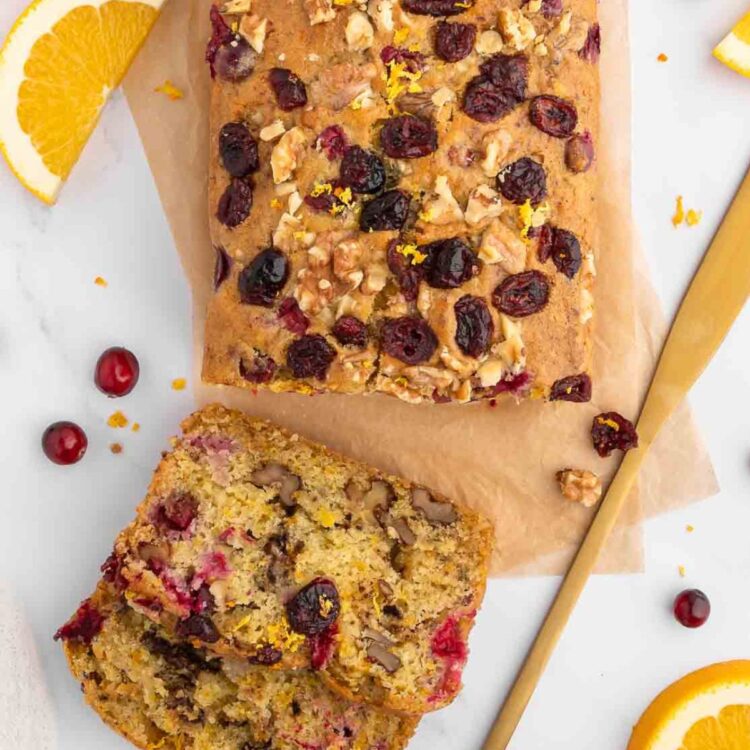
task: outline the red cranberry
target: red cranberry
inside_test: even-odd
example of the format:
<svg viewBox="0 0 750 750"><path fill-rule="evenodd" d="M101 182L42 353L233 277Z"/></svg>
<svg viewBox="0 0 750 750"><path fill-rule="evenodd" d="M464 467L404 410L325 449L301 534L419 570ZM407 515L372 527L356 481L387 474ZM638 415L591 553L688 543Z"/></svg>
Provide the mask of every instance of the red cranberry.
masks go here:
<svg viewBox="0 0 750 750"><path fill-rule="evenodd" d="M592 394L592 385L591 380L588 374L584 373L565 377L558 380L552 386L549 399L553 401L559 400L577 403L590 402Z"/></svg>
<svg viewBox="0 0 750 750"><path fill-rule="evenodd" d="M682 592L675 598L673 611L675 616L679 623L688 628L696 628L701 626L706 622L710 615L711 607L709 599L702 591L695 589L689 589Z"/></svg>
<svg viewBox="0 0 750 750"><path fill-rule="evenodd" d="M214 290L216 291L226 279L230 272L232 264L232 260L223 248L217 246L215 249L216 256L214 270Z"/></svg>
<svg viewBox="0 0 750 750"><path fill-rule="evenodd" d="M417 365L429 360L432 356L438 344L437 337L427 322L422 318L415 316L405 316L386 321L382 327L381 344L384 352L410 365Z"/></svg>
<svg viewBox="0 0 750 750"><path fill-rule="evenodd" d="M332 334L342 346L360 348L364 348L367 344L367 328L364 322L353 316L341 316L335 323L332 329Z"/></svg>
<svg viewBox="0 0 750 750"><path fill-rule="evenodd" d="M462 107L465 113L474 120L484 123L495 122L510 113L519 103L518 99L508 92L497 86L486 76L480 75L470 80L465 90Z"/></svg>
<svg viewBox="0 0 750 750"><path fill-rule="evenodd" d="M325 380L328 370L336 355L335 349L328 343L324 337L318 334L304 335L292 342L287 351L287 365L295 378L315 378L319 380Z"/></svg>
<svg viewBox="0 0 750 750"><path fill-rule="evenodd" d="M384 186L386 179L386 172L383 162L377 155L358 146L352 146L345 151L340 170L340 180L343 185L350 188L353 192L368 194L379 192Z"/></svg>
<svg viewBox="0 0 750 750"><path fill-rule="evenodd" d="M240 298L243 303L266 307L271 307L274 301L286 283L289 275L289 264L283 252L271 247L263 250L240 272L238 279L238 287Z"/></svg>
<svg viewBox="0 0 750 750"><path fill-rule="evenodd" d="M576 236L571 232L565 229L555 228L552 235L552 241L549 253L554 264L558 271L570 279L574 278L580 268L582 261L582 256L579 242Z"/></svg>
<svg viewBox="0 0 750 750"><path fill-rule="evenodd" d="M546 173L543 166L538 162L528 157L522 157L501 170L497 177L497 186L502 195L508 200L518 205L522 205L529 199L534 206L542 202L547 194Z"/></svg>
<svg viewBox="0 0 750 750"><path fill-rule="evenodd" d="M54 640L73 641L89 645L100 631L106 618L92 605L90 598L81 603L73 617L55 633Z"/></svg>
<svg viewBox="0 0 750 750"><path fill-rule="evenodd" d="M105 561L100 568L104 580L114 586L117 591L124 591L127 587L128 583L126 578L122 575L123 561L114 550Z"/></svg>
<svg viewBox="0 0 750 750"><path fill-rule="evenodd" d="M279 107L284 111L291 111L307 104L307 97L305 85L299 77L290 70L282 68L272 68L269 73L269 81L274 93Z"/></svg>
<svg viewBox="0 0 750 750"><path fill-rule="evenodd" d="M435 32L435 52L439 58L447 62L457 62L467 57L473 51L477 30L474 24L451 23L440 21L437 25Z"/></svg>
<svg viewBox="0 0 750 750"><path fill-rule="evenodd" d="M419 52L410 50L406 48L389 45L381 50L380 57L383 63L387 66L394 63L404 64L409 72L415 73L423 70L425 66L425 60L424 55Z"/></svg>
<svg viewBox="0 0 750 750"><path fill-rule="evenodd" d="M404 10L415 15L426 15L440 17L458 15L464 13L474 4L474 0L468 0L468 2L461 0L402 0L401 5Z"/></svg>
<svg viewBox="0 0 750 750"><path fill-rule="evenodd" d="M506 277L493 292L492 299L493 305L499 310L507 315L515 317L524 317L537 312L544 308L549 298L550 288L546 276L535 269Z"/></svg>
<svg viewBox="0 0 750 750"><path fill-rule="evenodd" d="M241 357L239 365L239 372L241 377L250 382L260 384L270 382L273 378L277 368L275 361L268 355L257 351L252 358Z"/></svg>
<svg viewBox="0 0 750 750"><path fill-rule="evenodd" d="M324 151L329 161L333 161L338 158L342 157L348 144L346 135L342 128L338 125L332 125L325 128L318 136L316 140L316 146Z"/></svg>
<svg viewBox="0 0 750 750"><path fill-rule="evenodd" d="M411 198L405 193L398 190L389 190L364 204L360 216L360 228L362 232L400 230L407 220Z"/></svg>
<svg viewBox="0 0 750 750"><path fill-rule="evenodd" d="M232 122L224 125L219 134L219 153L224 167L232 177L241 178L245 177L259 168L259 162L258 145L245 124L240 122Z"/></svg>
<svg viewBox="0 0 750 750"><path fill-rule="evenodd" d="M617 412L605 412L594 417L591 432L594 448L601 457L608 457L614 449L618 449L624 452L638 446L638 436L633 424Z"/></svg>
<svg viewBox="0 0 750 750"><path fill-rule="evenodd" d="M519 103L526 99L529 70L529 62L527 57L522 54L511 55L495 54L480 65L480 71L490 82Z"/></svg>
<svg viewBox="0 0 750 750"><path fill-rule="evenodd" d="M215 643L220 639L220 635L214 623L209 617L198 614L194 614L183 620L178 621L175 627L175 635L180 638L186 639L193 638L206 643Z"/></svg>
<svg viewBox="0 0 750 750"><path fill-rule="evenodd" d="M251 211L253 203L253 183L248 179L233 178L219 200L216 216L221 223L230 228L235 228L247 219Z"/></svg>
<svg viewBox="0 0 750 750"><path fill-rule="evenodd" d="M291 332L299 335L304 334L309 326L309 320L299 306L297 300L293 297L286 297L281 303L279 307L278 316L283 326Z"/></svg>
<svg viewBox="0 0 750 750"><path fill-rule="evenodd" d="M316 671L323 669L326 665L334 651L335 643L335 639L338 632L338 623L333 623L332 625L321 632L310 637L311 668Z"/></svg>
<svg viewBox="0 0 750 750"><path fill-rule="evenodd" d="M295 632L308 636L313 636L321 633L332 626L337 620L340 610L340 601L338 592L334 583L328 579L320 577L311 581L286 603L287 618L291 627Z"/></svg>
<svg viewBox="0 0 750 750"><path fill-rule="evenodd" d="M524 371L514 375L509 375L490 388L484 390L484 398L492 398L503 393L509 393L516 396L520 396L528 392L533 381L533 377L531 373ZM493 406L492 401L489 406Z"/></svg>
<svg viewBox="0 0 750 750"><path fill-rule="evenodd" d="M44 432L42 438L43 451L49 460L59 465L70 465L78 462L84 455L89 444L85 432L77 424L67 421L61 421L52 424Z"/></svg>
<svg viewBox="0 0 750 750"><path fill-rule="evenodd" d="M551 255L555 229L549 224L545 224L537 229L532 228L529 232L529 238L534 236L538 237L537 256L541 263L545 263Z"/></svg>
<svg viewBox="0 0 750 750"><path fill-rule="evenodd" d="M139 362L133 353L122 347L111 347L101 354L96 364L94 376L94 380L98 389L110 397L119 397L129 394L137 384L139 377Z"/></svg>
<svg viewBox="0 0 750 750"><path fill-rule="evenodd" d="M478 297L467 295L458 300L455 306L456 326L455 341L462 352L468 356L477 358L486 353L491 345L494 328L493 320L489 310L484 300Z"/></svg>
<svg viewBox="0 0 750 750"><path fill-rule="evenodd" d="M574 135L567 141L565 149L565 162L567 167L571 172L578 173L582 173L588 171L592 164L594 159L594 149L592 135L587 131L586 133Z"/></svg>
<svg viewBox="0 0 750 750"><path fill-rule="evenodd" d="M193 495L187 492L174 492L155 507L152 513L152 523L163 531L182 532L187 532L198 513L199 503Z"/></svg>
<svg viewBox="0 0 750 750"><path fill-rule="evenodd" d="M591 25L588 32L586 41L579 52L580 57L590 63L595 64L599 61L601 46L601 34L600 25L597 23Z"/></svg>
<svg viewBox="0 0 750 750"><path fill-rule="evenodd" d="M389 119L382 128L380 136L381 145L385 153L392 158L402 159L410 159L423 157L428 155L437 149L438 142L436 129L431 120L411 115L401 115Z"/></svg>
<svg viewBox="0 0 750 750"><path fill-rule="evenodd" d="M255 653L247 660L252 664L256 664L266 666L271 666L281 661L283 657L283 652L267 643L258 647ZM249 742L246 747L250 750L255 750L256 746L251 746Z"/></svg>
<svg viewBox="0 0 750 750"><path fill-rule="evenodd" d="M233 82L238 82L248 77L253 71L257 57L256 53L244 37L232 31L223 18L217 6L213 5L210 11L210 17L212 28L212 35L208 43L206 51L206 60L209 64L212 78L218 74L220 78Z"/></svg>
<svg viewBox="0 0 750 750"><path fill-rule="evenodd" d="M578 116L576 107L569 102L559 97L548 95L542 95L534 98L531 103L529 113L531 123L544 133L557 138L566 138L572 135L578 123Z"/></svg>
<svg viewBox="0 0 750 750"><path fill-rule="evenodd" d="M414 301L418 295L419 282L422 277L422 269L421 265L411 265L410 261L403 254L398 252L399 242L397 238L389 243L386 256L389 269L395 276L399 285L402 294L407 301Z"/></svg>
<svg viewBox="0 0 750 750"><path fill-rule="evenodd" d="M342 206L344 210L347 206L333 192L324 192L319 195L315 195L309 194L305 196L304 203L316 212L337 213L333 210L338 206Z"/></svg>
<svg viewBox="0 0 750 750"><path fill-rule="evenodd" d="M480 267L480 262L477 257L467 244L457 237L436 241L420 247L419 250L427 256L422 265L424 276L430 286L437 288L457 288L477 274Z"/></svg>

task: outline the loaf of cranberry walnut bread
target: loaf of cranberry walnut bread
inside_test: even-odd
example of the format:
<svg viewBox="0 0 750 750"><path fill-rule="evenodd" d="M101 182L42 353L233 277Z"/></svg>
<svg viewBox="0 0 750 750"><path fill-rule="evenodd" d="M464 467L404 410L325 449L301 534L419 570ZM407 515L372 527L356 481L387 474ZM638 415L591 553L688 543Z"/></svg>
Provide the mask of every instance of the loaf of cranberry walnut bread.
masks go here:
<svg viewBox="0 0 750 750"><path fill-rule="evenodd" d="M211 232L216 251L215 293L209 305L203 375L208 382L281 391L387 392L408 401L466 402L506 393L578 401L590 399L589 369L597 220L595 152L598 128L600 34L593 0L230 0L212 10L213 35L206 54L214 80L211 106L209 195Z"/></svg>
<svg viewBox="0 0 750 750"><path fill-rule="evenodd" d="M480 516L424 488L374 470L267 423L212 405L186 419L171 452L164 455L135 521L122 532L104 569L105 576L122 591L131 606L165 628L171 637L191 640L219 654L239 657L273 669L316 669L323 681L346 698L416 715L439 708L452 700L460 688L462 670L468 654L467 638L483 596L493 535L490 524Z"/></svg>
<svg viewBox="0 0 750 750"><path fill-rule="evenodd" d="M346 701L325 687L313 672L269 670L238 660L218 658L188 643L172 641L149 620L133 610L108 586L102 584L59 631L71 671L81 685L85 699L109 726L143 750L361 750L403 750L419 720L386 713L374 708Z"/></svg>

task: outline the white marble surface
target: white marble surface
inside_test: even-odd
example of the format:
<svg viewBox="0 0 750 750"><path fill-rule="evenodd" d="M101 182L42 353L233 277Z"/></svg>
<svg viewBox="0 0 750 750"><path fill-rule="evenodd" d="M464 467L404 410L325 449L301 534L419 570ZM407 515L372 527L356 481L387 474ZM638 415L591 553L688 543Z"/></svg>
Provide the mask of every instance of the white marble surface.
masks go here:
<svg viewBox="0 0 750 750"><path fill-rule="evenodd" d="M6 592L0 598L0 665L8 662L11 641L31 656L14 683L13 701L0 699L0 750L114 750L126 747L86 710L50 635L94 584L96 570L145 487L160 449L191 405L190 391L175 393L169 383L190 371L190 308L186 285L123 97L116 95L57 208L49 210L24 193L0 167L0 446L2 521L0 525L0 575L30 625L33 642L15 636ZM750 313L746 311L692 396L698 420L708 441L723 489L719 497L646 524L646 574L592 580L513 742L513 750L616 750L624 747L631 724L657 689L690 669L721 659L750 656L750 619L746 583L750 560ZM750 84L711 60L709 50L747 4L746 0L632 0L635 158L634 205L656 286L671 313L750 158L747 116L750 106ZM452 707L425 720L413 744L415 750L477 749L558 582L554 579L493 581L474 635L464 694ZM113 343L132 347L142 362L142 379L135 393L115 404L102 397L90 382L93 364L100 351ZM45 425L61 417L77 420L87 429L91 445L84 462L67 470L45 461L38 442ZM710 595L715 610L707 627L693 633L680 628L670 616L669 601L685 585L698 585ZM705 214L699 228L674 230L669 220L677 193ZM113 432L104 421L116 406L143 425L140 433ZM1 35L26 0L6 0L0 6ZM33 681L36 658L42 664L47 696ZM107 448L114 439L124 442L125 453L114 457ZM92 284L96 274L110 281L106 290ZM660 51L670 55L667 65L655 62ZM14 737L6 728L20 723L23 730ZM679 579L677 564L686 565L687 578Z"/></svg>

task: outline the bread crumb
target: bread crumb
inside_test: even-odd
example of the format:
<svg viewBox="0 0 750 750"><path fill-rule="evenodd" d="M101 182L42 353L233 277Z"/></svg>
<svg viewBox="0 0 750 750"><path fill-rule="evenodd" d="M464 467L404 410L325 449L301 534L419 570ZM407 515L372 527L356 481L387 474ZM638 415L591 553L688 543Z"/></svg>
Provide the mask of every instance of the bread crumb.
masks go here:
<svg viewBox="0 0 750 750"><path fill-rule="evenodd" d="M668 61L668 56L664 53L660 53L657 58L658 61L663 63Z"/></svg>
<svg viewBox="0 0 750 750"><path fill-rule="evenodd" d="M140 429L140 425L138 422L134 422L132 425L131 430L134 432L138 432Z"/></svg>
<svg viewBox="0 0 750 750"><path fill-rule="evenodd" d="M111 443L109 447L112 454L117 455L122 453L123 452L123 448L122 444L118 443L114 442L116 443Z"/></svg>
<svg viewBox="0 0 750 750"><path fill-rule="evenodd" d="M112 428L123 428L127 426L129 422L128 418L119 410L111 414L107 420L107 425Z"/></svg>
<svg viewBox="0 0 750 750"><path fill-rule="evenodd" d="M686 573L686 569L683 565L679 565L678 568L678 572L680 576L681 577L685 577Z"/></svg>
<svg viewBox="0 0 750 750"><path fill-rule="evenodd" d="M686 532L689 533L693 533L695 529L693 528L695 527L690 524L687 524L686 527Z"/></svg>
<svg viewBox="0 0 750 750"><path fill-rule="evenodd" d="M94 280L94 283L99 286L103 287L107 287L108 283L104 278L100 276L96 276Z"/></svg>
<svg viewBox="0 0 750 750"><path fill-rule="evenodd" d="M171 101L176 101L184 98L184 93L167 78L164 83L154 89L155 92L165 94Z"/></svg>
<svg viewBox="0 0 750 750"><path fill-rule="evenodd" d="M176 391L181 391L185 389L188 381L184 378L177 378L172 381L171 388Z"/></svg>

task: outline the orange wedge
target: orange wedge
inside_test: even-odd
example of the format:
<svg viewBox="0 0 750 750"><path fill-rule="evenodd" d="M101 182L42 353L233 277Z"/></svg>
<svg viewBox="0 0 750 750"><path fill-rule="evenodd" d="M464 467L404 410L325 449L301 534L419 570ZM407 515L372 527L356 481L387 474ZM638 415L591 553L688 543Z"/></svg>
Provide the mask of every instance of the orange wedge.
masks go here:
<svg viewBox="0 0 750 750"><path fill-rule="evenodd" d="M35 0L16 22L0 50L0 149L11 169L25 187L46 203L53 203L94 128L111 91L117 87L157 18L163 0Z"/></svg>
<svg viewBox="0 0 750 750"><path fill-rule="evenodd" d="M713 51L714 56L727 66L746 77L750 77L750 13L748 13L736 24L732 30L719 44Z"/></svg>
<svg viewBox="0 0 750 750"><path fill-rule="evenodd" d="M740 660L716 664L692 673L668 687L652 703L635 726L627 750L747 750L750 746L750 661Z"/></svg>

